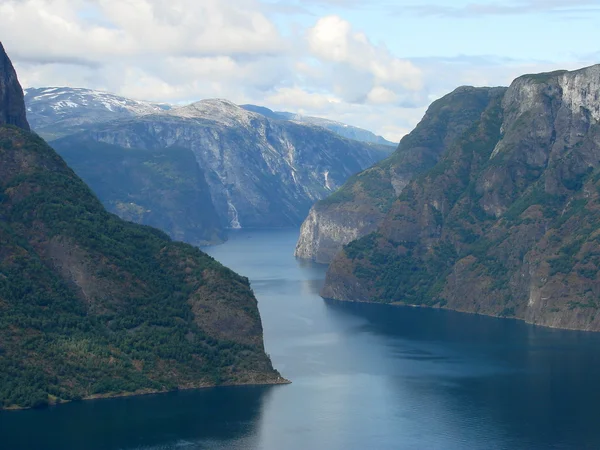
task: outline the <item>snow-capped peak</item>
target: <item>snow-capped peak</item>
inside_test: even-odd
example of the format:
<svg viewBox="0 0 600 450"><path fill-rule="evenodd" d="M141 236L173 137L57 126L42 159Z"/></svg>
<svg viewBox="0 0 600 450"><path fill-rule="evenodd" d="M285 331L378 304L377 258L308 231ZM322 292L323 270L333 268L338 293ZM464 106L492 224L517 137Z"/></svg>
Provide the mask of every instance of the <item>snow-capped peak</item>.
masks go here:
<svg viewBox="0 0 600 450"><path fill-rule="evenodd" d="M82 88L56 87L45 87L43 88L30 88L25 90L25 94L27 98L28 106L35 112L39 110L52 110L57 114L66 113L70 110L84 107L97 109L134 116L142 115L161 112L165 110L170 109L170 105L134 100L119 96L111 93Z"/></svg>

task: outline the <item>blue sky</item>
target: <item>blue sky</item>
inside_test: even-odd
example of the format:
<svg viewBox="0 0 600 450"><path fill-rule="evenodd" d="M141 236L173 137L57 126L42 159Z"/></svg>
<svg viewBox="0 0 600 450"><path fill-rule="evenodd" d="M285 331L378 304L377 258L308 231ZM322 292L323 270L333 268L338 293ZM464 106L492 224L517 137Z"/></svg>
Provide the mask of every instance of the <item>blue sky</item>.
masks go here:
<svg viewBox="0 0 600 450"><path fill-rule="evenodd" d="M336 14L351 22L355 27L364 30L373 41L387 45L394 54L406 58L476 56L489 55L514 59L562 62L566 60L577 60L600 52L600 1L467 1L454 0L423 2L417 0L373 1L366 2L325 0L321 1L279 1L270 2L278 6L286 5L298 7L298 14L277 14L276 21L282 30L290 29L297 23L304 27L310 26L315 17Z"/></svg>
<svg viewBox="0 0 600 450"><path fill-rule="evenodd" d="M368 128L395 141L413 128L431 102L460 85L507 85L520 74L561 69L573 69L600 62L600 0L525 0L503 1L477 0L369 0L127 0L0 0L0 37L11 54L24 86L74 86L105 90L135 98L181 104L217 96L239 103L251 103L333 119Z"/></svg>

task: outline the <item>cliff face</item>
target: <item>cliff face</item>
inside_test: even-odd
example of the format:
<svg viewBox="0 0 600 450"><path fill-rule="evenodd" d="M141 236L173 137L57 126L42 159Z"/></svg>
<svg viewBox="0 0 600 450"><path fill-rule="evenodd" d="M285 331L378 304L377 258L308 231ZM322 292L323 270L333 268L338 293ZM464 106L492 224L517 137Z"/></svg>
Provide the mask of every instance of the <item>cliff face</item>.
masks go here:
<svg viewBox="0 0 600 450"><path fill-rule="evenodd" d="M42 139L27 131L26 121L16 128L13 117L25 117L19 84L10 64L3 63L0 80L11 80L11 84L0 84L0 97L11 114L0 117L0 323L0 407L30 407L88 397L153 392L221 384L278 383L283 381L264 352L261 323L256 301L246 279L225 268L195 247L173 242L161 231L124 221L107 212L89 189ZM7 61L7 56L1 50L0 60Z"/></svg>
<svg viewBox="0 0 600 450"><path fill-rule="evenodd" d="M30 130L26 117L23 92L18 82L16 73L12 64L3 47L0 41L0 124L4 124L13 125L26 130Z"/></svg>
<svg viewBox="0 0 600 450"><path fill-rule="evenodd" d="M512 317L547 326L600 331L599 303L600 281L597 277L600 264L598 249L600 222L600 126L599 120L600 65L578 71L524 76L514 81L501 101L491 103L476 124L462 135L458 142L447 149L434 167L410 183L395 202L376 231L350 244L337 255L329 270L323 293L325 297L347 300L406 303L449 308L462 311Z"/></svg>
<svg viewBox="0 0 600 450"><path fill-rule="evenodd" d="M314 202L326 196L340 186L352 175L380 160L389 154L389 147L373 145L345 139L320 127L270 119L262 115L245 110L225 100L207 100L160 114L147 115L131 120L99 125L86 132L54 141L53 145L62 155L67 147L82 149L79 158L70 151L67 161L87 180L80 168L98 143L109 145L125 154L132 150L169 153L174 148L189 150L195 158L197 165L204 174L212 202L223 227L233 228L294 226L300 224ZM92 187L99 193L106 188L90 181ZM153 185L153 179L148 177L147 183Z"/></svg>
<svg viewBox="0 0 600 450"><path fill-rule="evenodd" d="M351 178L334 194L314 205L302 226L295 254L299 258L312 260L322 263L329 263L337 252L346 244L373 231L383 219L394 201L411 179L434 166L442 153L456 142L459 137L477 121L487 106L504 94L505 88L481 88L461 87L432 104L424 117L412 133L403 138L393 155L361 173Z"/></svg>
<svg viewBox="0 0 600 450"><path fill-rule="evenodd" d="M82 144L78 141L67 140L54 143L55 147L64 159L91 188L109 211L126 220L159 228L175 240L183 241L195 245L217 244L226 240L226 233L214 207L204 173L197 164L193 152L188 149L174 147L154 150L130 149L126 151L122 148L103 143L89 142Z"/></svg>

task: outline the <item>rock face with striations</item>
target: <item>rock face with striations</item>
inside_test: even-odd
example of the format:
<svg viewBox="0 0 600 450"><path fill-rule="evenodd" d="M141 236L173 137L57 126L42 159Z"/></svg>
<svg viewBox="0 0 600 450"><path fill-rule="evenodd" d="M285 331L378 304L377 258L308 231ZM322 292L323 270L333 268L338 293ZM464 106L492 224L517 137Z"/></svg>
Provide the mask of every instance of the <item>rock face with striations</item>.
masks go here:
<svg viewBox="0 0 600 450"><path fill-rule="evenodd" d="M321 127L271 119L261 114L248 111L225 100L203 101L161 113L98 125L84 132L56 140L52 144L98 193L108 189L104 181L88 179L82 168L97 153L104 148L116 154L146 153L151 156L157 152L168 156L172 150L187 151L205 178L212 204L222 227L235 228L297 226L304 219L313 203L337 189L351 176L389 155L390 147L364 143L343 138ZM139 198L139 189L121 190ZM151 209L146 203L130 200L142 208ZM146 182L152 190L154 178L149 176ZM121 195L120 202L127 204L126 195ZM187 178L179 173L178 179ZM146 222L157 226L161 224ZM79 149L78 155L73 149Z"/></svg>
<svg viewBox="0 0 600 450"><path fill-rule="evenodd" d="M42 139L28 131L20 85L6 54L0 49L2 114L0 120L0 407L32 407L78 399L164 391L224 384L268 384L285 382L274 369L264 350L259 312L247 279L232 272L195 247L173 242L161 231L124 221L107 212L90 190Z"/></svg>
<svg viewBox="0 0 600 450"><path fill-rule="evenodd" d="M390 208L393 202L412 178L434 166L445 149L454 144L460 136L476 122L489 104L503 95L506 88L482 88L462 87L433 103L422 120L412 133L403 138L394 154L381 162L359 174L350 178L339 190L329 197L315 204L303 224L295 253L296 257L315 261L321 263L330 263L337 252L346 244L375 230Z"/></svg>
<svg viewBox="0 0 600 450"><path fill-rule="evenodd" d="M479 120L443 151L435 165L407 185L374 232L349 244L335 258L330 267L322 296L346 300L423 305L497 316L514 317L531 323L554 327L600 331L600 282L598 278L600 231L600 65L573 72L559 72L524 76L514 81L506 93L489 103Z"/></svg>

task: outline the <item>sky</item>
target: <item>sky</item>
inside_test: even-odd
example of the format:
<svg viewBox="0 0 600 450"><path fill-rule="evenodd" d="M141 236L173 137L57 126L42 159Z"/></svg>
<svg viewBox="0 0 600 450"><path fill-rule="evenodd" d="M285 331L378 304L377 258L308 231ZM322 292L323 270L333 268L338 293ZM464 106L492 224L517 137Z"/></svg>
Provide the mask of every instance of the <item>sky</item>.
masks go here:
<svg viewBox="0 0 600 450"><path fill-rule="evenodd" d="M184 104L208 98L225 98L239 104L251 103L277 110L329 118L374 131L395 142L417 125L430 103L461 85L488 86L509 85L518 75L561 69L575 69L600 62L600 0L369 0L0 0L0 37L15 66L23 87L84 87L112 92L135 99Z"/></svg>

